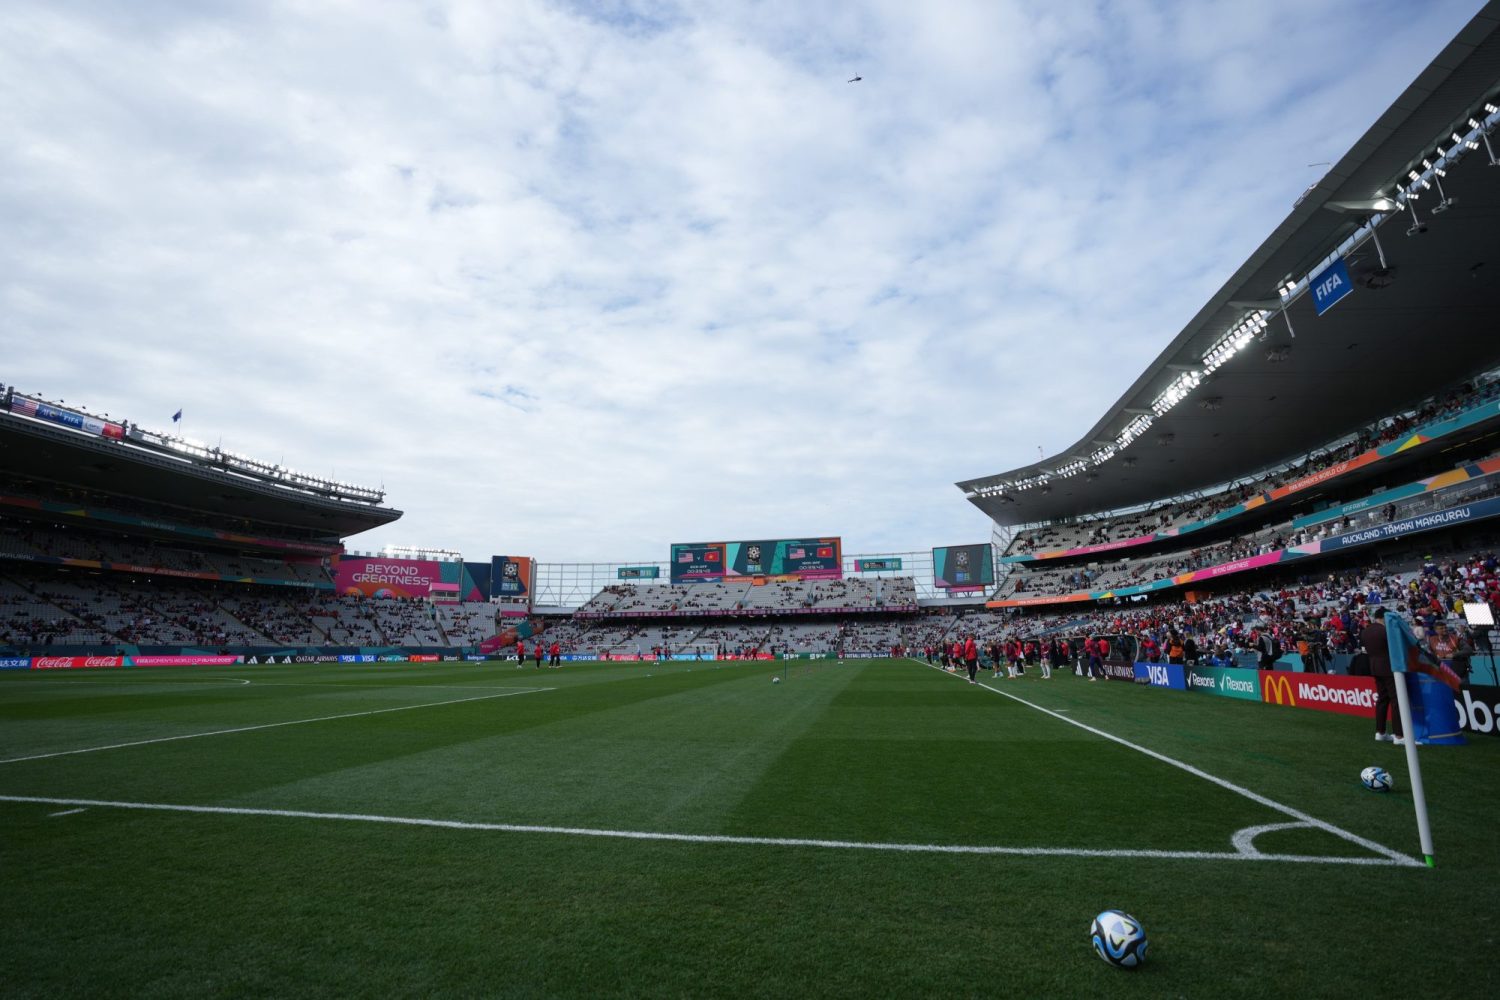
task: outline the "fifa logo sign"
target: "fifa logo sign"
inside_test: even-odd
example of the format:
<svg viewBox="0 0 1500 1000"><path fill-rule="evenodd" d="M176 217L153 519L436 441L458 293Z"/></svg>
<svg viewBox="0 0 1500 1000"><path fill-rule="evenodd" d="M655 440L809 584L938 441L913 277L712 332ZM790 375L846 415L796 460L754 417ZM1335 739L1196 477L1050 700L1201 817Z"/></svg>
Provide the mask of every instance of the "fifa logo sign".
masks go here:
<svg viewBox="0 0 1500 1000"><path fill-rule="evenodd" d="M1262 701L1268 704L1285 705L1296 707L1297 702L1290 679L1283 676L1267 676L1262 679Z"/></svg>

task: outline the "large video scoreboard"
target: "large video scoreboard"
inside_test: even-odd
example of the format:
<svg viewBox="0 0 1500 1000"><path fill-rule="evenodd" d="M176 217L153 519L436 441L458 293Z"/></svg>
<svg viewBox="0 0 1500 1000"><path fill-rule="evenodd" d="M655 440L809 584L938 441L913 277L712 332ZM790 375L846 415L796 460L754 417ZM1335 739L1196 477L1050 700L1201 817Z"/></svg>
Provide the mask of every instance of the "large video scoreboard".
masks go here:
<svg viewBox="0 0 1500 1000"><path fill-rule="evenodd" d="M842 577L842 554L841 539L837 537L820 538L672 544L670 556L671 583L709 582L747 578L838 579Z"/></svg>
<svg viewBox="0 0 1500 1000"><path fill-rule="evenodd" d="M982 543L962 546L938 547L933 549L934 585L938 588L950 591L975 590L983 589L993 584L995 579L991 543Z"/></svg>

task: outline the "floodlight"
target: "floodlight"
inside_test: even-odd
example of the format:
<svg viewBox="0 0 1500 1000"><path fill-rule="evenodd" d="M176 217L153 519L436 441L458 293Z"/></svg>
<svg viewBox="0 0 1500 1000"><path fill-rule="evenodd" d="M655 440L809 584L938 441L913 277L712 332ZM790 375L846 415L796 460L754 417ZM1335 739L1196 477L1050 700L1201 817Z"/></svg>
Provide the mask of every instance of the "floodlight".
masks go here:
<svg viewBox="0 0 1500 1000"><path fill-rule="evenodd" d="M1488 603L1464 601L1463 608L1466 621L1471 626L1493 627L1495 623L1492 609Z"/></svg>

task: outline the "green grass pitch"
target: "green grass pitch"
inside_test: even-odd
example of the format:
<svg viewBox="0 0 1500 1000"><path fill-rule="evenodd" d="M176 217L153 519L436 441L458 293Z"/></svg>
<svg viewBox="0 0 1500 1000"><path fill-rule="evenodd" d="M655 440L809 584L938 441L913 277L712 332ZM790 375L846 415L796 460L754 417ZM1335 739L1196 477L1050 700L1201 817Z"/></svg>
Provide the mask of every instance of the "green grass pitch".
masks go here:
<svg viewBox="0 0 1500 1000"><path fill-rule="evenodd" d="M1075 678L991 680L979 688L910 660L775 663L571 664L553 671L494 664L289 665L0 674L0 996L889 996L1476 997L1500 993L1493 897L1500 880L1500 739L1422 750L1439 867L1421 868L1402 751L1373 741L1365 720ZM1130 911L1147 927L1152 949L1144 969L1121 973L1095 958L1086 939L1091 917L1110 906ZM1383 763L1398 780L1389 796L1362 789L1359 769Z"/></svg>

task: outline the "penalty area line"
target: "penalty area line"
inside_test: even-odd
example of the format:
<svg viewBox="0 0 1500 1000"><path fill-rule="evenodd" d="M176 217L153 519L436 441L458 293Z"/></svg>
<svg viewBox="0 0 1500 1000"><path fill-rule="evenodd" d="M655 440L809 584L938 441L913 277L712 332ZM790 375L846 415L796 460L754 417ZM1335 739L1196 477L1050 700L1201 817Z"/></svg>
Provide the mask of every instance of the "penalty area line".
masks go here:
<svg viewBox="0 0 1500 1000"><path fill-rule="evenodd" d="M832 840L807 838L736 836L533 825L282 809L195 805L47 797L0 795L0 802L199 814L319 820L458 830L720 845L819 848L907 853L1115 859L1149 859L1393 866L1401 863L1383 858L1358 858L1264 854L1236 851L1228 852L1109 849L898 843Z"/></svg>
<svg viewBox="0 0 1500 1000"><path fill-rule="evenodd" d="M1194 766L1074 719L983 682L978 682L978 686L1052 717L1060 721L1131 749L1186 772L1290 817L1309 827L1315 828L1360 846L1387 859L1387 863L1405 867L1426 867L1421 861L1269 798L1265 796L1216 776ZM942 669L914 659L912 661L947 675Z"/></svg>
<svg viewBox="0 0 1500 1000"><path fill-rule="evenodd" d="M348 713L233 728L126 742L117 744L38 754L0 760L0 765L168 742L247 732L288 726L430 708L554 690L556 688L537 688L515 689L495 694Z"/></svg>

